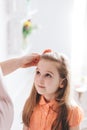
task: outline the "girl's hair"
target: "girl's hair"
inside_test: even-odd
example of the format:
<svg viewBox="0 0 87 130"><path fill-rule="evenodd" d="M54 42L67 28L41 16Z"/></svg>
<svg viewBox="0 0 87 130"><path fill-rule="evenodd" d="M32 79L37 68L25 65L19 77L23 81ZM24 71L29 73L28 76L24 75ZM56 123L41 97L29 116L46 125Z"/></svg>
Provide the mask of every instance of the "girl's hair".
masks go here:
<svg viewBox="0 0 87 130"><path fill-rule="evenodd" d="M70 88L70 83L69 68L68 64L67 59L64 55L56 53L57 52L45 51L44 52L41 56L41 59L52 61L56 63L58 72L60 76L61 79L63 79L62 86L63 84L63 88L58 87L58 90L56 92L56 97L55 99L58 103L58 115L54 121L52 125L51 130L56 130L60 129L61 126L61 130L69 130L69 124L67 119L68 117L68 108ZM40 98L40 94L38 94L35 88L34 83L33 86L31 93L24 106L22 117L23 123L27 126L29 127L30 119L35 106L39 103Z"/></svg>

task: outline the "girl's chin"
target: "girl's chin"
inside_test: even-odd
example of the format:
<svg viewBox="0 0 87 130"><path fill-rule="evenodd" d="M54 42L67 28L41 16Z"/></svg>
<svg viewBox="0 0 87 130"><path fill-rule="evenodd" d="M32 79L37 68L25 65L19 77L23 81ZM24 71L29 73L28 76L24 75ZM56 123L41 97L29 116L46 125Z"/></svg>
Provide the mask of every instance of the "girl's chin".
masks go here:
<svg viewBox="0 0 87 130"><path fill-rule="evenodd" d="M46 93L40 90L37 90L38 94L42 95Z"/></svg>

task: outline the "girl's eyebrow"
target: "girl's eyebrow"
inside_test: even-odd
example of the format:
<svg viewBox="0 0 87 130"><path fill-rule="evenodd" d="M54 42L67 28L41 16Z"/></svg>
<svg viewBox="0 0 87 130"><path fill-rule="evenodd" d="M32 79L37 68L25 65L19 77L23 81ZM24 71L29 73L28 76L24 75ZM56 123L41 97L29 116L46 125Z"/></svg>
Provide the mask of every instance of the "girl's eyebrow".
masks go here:
<svg viewBox="0 0 87 130"><path fill-rule="evenodd" d="M54 73L50 71L47 71L47 72L52 74L53 76L54 74Z"/></svg>
<svg viewBox="0 0 87 130"><path fill-rule="evenodd" d="M47 73L51 73L50 74L54 75L54 73L50 71L45 72ZM39 70L38 66L36 69L37 70Z"/></svg>

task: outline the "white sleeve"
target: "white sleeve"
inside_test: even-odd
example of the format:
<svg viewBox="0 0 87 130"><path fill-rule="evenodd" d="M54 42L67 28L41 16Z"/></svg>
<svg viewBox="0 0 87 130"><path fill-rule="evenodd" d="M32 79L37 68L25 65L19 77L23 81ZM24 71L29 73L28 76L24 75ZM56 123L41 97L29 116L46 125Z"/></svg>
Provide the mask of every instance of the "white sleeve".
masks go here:
<svg viewBox="0 0 87 130"><path fill-rule="evenodd" d="M10 130L13 120L13 113L14 113L12 101L11 100L4 87L3 80L2 82L3 79L1 69L0 70L0 130Z"/></svg>

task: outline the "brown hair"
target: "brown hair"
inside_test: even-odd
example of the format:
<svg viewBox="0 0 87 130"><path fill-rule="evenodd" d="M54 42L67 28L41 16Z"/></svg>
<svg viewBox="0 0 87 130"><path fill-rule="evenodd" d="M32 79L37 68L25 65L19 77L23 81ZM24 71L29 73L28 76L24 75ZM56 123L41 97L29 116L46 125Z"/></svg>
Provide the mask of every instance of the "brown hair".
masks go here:
<svg viewBox="0 0 87 130"><path fill-rule="evenodd" d="M60 78L63 79L62 86L63 84L63 88L59 88L58 86L58 90L56 92L56 97L55 99L58 103L58 107L59 105L58 110L58 115L54 121L52 125L51 130L56 130L60 129L61 126L61 130L69 130L69 124L67 119L68 115L68 107L69 101L70 85L70 80L69 71L69 67L67 63L67 60L64 55L55 53L53 52L48 52L50 53L46 52L48 53L42 55L41 58L42 59L43 59L56 62L58 66L57 68L58 70L59 75L60 73ZM30 119L35 106L37 105L40 99L40 94L38 94L36 90L34 85L33 85L31 93L24 106L22 117L23 123L27 126L29 127Z"/></svg>

